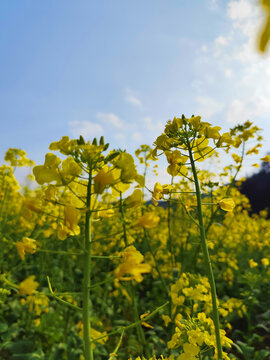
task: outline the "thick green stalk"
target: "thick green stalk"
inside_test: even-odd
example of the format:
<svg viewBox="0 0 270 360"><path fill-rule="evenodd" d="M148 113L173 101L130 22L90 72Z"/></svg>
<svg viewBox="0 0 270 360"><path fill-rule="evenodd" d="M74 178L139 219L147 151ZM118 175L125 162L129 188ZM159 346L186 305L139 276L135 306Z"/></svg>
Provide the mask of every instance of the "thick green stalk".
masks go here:
<svg viewBox="0 0 270 360"><path fill-rule="evenodd" d="M85 360L93 360L93 350L91 342L91 337L90 330L91 326L90 322L91 310L90 294L91 278L91 201L92 193L91 195L92 181L92 167L90 163L89 170L89 174L87 190L87 202L86 204L87 208L85 220L85 227L84 250L84 268L83 291L83 326L84 354Z"/></svg>
<svg viewBox="0 0 270 360"><path fill-rule="evenodd" d="M209 281L211 289L212 305L213 311L213 320L215 328L216 342L217 349L218 353L218 360L222 360L222 349L220 336L219 317L217 302L217 298L215 282L212 267L208 249L207 245L205 228L203 218L202 206L201 195L200 187L194 160L193 157L192 150L188 142L188 148L191 165L195 186L197 202L198 219L200 227L200 231L201 243L206 267Z"/></svg>

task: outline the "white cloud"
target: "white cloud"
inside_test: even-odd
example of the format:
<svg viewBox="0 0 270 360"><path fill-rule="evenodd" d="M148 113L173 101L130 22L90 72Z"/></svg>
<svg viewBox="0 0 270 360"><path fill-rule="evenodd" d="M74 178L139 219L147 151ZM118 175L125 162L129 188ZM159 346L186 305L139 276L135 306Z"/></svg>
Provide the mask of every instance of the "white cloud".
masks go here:
<svg viewBox="0 0 270 360"><path fill-rule="evenodd" d="M215 40L215 49L214 53L215 57L219 56L221 53L225 51L224 48L228 46L230 41L229 37L222 36L218 36Z"/></svg>
<svg viewBox="0 0 270 360"><path fill-rule="evenodd" d="M142 138L142 134L138 132L134 132L132 135L132 139L136 141L141 141L143 137Z"/></svg>
<svg viewBox="0 0 270 360"><path fill-rule="evenodd" d="M201 50L201 51L206 53L208 49L206 45L202 45Z"/></svg>
<svg viewBox="0 0 270 360"><path fill-rule="evenodd" d="M250 110L247 109L247 104L243 101L238 99L234 99L236 100L233 100L228 109L227 114L226 120L230 123L242 123L249 119L250 114Z"/></svg>
<svg viewBox="0 0 270 360"><path fill-rule="evenodd" d="M238 1L230 1L228 4L228 15L232 20L236 20L243 19L250 17L252 14L252 6L249 0L240 0Z"/></svg>
<svg viewBox="0 0 270 360"><path fill-rule="evenodd" d="M227 38L223 36L220 36L216 38L215 41L216 44L222 46L226 46L228 43L228 38Z"/></svg>
<svg viewBox="0 0 270 360"><path fill-rule="evenodd" d="M225 69L224 74L226 78L231 78L232 76L232 69L228 68L229 69Z"/></svg>
<svg viewBox="0 0 270 360"><path fill-rule="evenodd" d="M206 119L210 119L214 114L218 113L222 110L224 106L213 98L209 97L198 96L196 99L196 100L199 105L198 109L197 110L197 114L198 114L206 118Z"/></svg>
<svg viewBox="0 0 270 360"><path fill-rule="evenodd" d="M254 96L249 98L241 99L236 99L232 101L228 108L226 116L226 120L230 123L242 123L248 120L252 120L258 117L268 111L270 111L270 107L269 103L268 98L261 95Z"/></svg>
<svg viewBox="0 0 270 360"><path fill-rule="evenodd" d="M116 135L115 133L115 138L118 140L123 140L127 137L125 135L121 133L117 133Z"/></svg>
<svg viewBox="0 0 270 360"><path fill-rule="evenodd" d="M122 126L122 122L118 116L112 113L97 113L96 117L107 125L110 124L118 128L120 128Z"/></svg>
<svg viewBox="0 0 270 360"><path fill-rule="evenodd" d="M256 0L233 0L227 2L227 10L226 15L232 25L227 32L222 33L211 43L202 45L208 48L207 52L201 47L198 63L200 72L196 80L191 84L199 96L197 99L200 113L205 114L209 117L222 110L221 116L230 123L241 123L248 119L256 121L260 121L259 116L270 116L270 80L269 54L263 57L257 52L256 48L258 40L258 33L263 23L263 11ZM216 90L222 97L223 106L217 101ZM226 82L222 83L224 77L228 79L233 78L234 81ZM207 92L209 97L203 95Z"/></svg>
<svg viewBox="0 0 270 360"><path fill-rule="evenodd" d="M142 107L142 103L140 99L136 96L135 95L130 89L126 89L126 93L125 100L126 101L138 107Z"/></svg>
<svg viewBox="0 0 270 360"><path fill-rule="evenodd" d="M73 120L75 121L71 121L68 123L70 130L71 134L76 137L78 137L81 135L87 139L88 138L99 136L103 135L103 129L101 125L99 124L87 121L81 121Z"/></svg>
<svg viewBox="0 0 270 360"><path fill-rule="evenodd" d="M144 118L144 122L146 126L147 130L153 131L157 131L161 132L163 131L163 127L164 125L161 121L157 121L153 122L152 118L148 116Z"/></svg>

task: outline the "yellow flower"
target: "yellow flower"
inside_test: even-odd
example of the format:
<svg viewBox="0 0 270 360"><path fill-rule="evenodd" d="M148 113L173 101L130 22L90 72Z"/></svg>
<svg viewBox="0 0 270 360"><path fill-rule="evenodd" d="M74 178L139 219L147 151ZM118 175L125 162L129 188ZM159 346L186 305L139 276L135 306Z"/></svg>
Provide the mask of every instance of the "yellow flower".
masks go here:
<svg viewBox="0 0 270 360"><path fill-rule="evenodd" d="M40 324L40 318L36 318L34 321L36 327L38 327Z"/></svg>
<svg viewBox="0 0 270 360"><path fill-rule="evenodd" d="M143 273L147 273L151 271L151 267L150 264L143 264L144 257L133 245L128 247L121 253L122 261L122 262L115 270L115 274L118 279L127 281L131 280L135 280L140 283L143 279L142 275ZM129 277L123 276L125 275L130 275Z"/></svg>
<svg viewBox="0 0 270 360"><path fill-rule="evenodd" d="M33 274L32 276L30 276L19 284L19 290L20 294L23 294L30 295L34 293L39 284L39 283L34 281L35 277Z"/></svg>
<svg viewBox="0 0 270 360"><path fill-rule="evenodd" d="M218 140L220 137L219 130L221 130L221 127L217 126L212 127L210 126L206 126L204 130L204 134L206 138L210 138Z"/></svg>
<svg viewBox="0 0 270 360"><path fill-rule="evenodd" d="M158 204L158 201L162 199L164 194L168 194L170 190L170 186L166 185L163 185L163 186L159 183L157 182L154 187L154 190L152 194L152 201L155 206L159 205Z"/></svg>
<svg viewBox="0 0 270 360"><path fill-rule="evenodd" d="M199 352L200 350L198 346L192 344L186 343L183 346L184 352L185 353L183 353L177 357L177 360L196 360L196 356Z"/></svg>
<svg viewBox="0 0 270 360"><path fill-rule="evenodd" d="M126 206L133 207L135 207L141 204L143 199L143 194L142 190L138 189L135 189L133 193L129 196L126 198L124 202Z"/></svg>
<svg viewBox="0 0 270 360"><path fill-rule="evenodd" d="M58 168L61 162L61 159L54 154L52 153L46 153L45 158L44 165L39 165L34 167L33 169L33 173L35 177L36 181L39 185L43 185L45 183L49 183L53 181L60 182L61 182L61 178L59 174L59 168Z"/></svg>
<svg viewBox="0 0 270 360"><path fill-rule="evenodd" d="M165 324L165 326L166 328L171 321L171 318L167 315L162 314L162 318Z"/></svg>
<svg viewBox="0 0 270 360"><path fill-rule="evenodd" d="M74 207L70 205L67 205L65 208L65 223L66 225L71 231L74 235L79 235L80 233L80 228L78 225L78 224L80 217L80 211L78 210Z"/></svg>
<svg viewBox="0 0 270 360"><path fill-rule="evenodd" d="M234 153L231 155L232 157L236 163L241 163L242 159L240 156Z"/></svg>
<svg viewBox="0 0 270 360"><path fill-rule="evenodd" d="M223 145L223 143L225 143L229 145L233 145L234 143L234 141L231 136L228 132L224 133L223 133L219 139L217 143L217 147L219 147Z"/></svg>
<svg viewBox="0 0 270 360"><path fill-rule="evenodd" d="M270 155L266 155L266 156L260 159L264 162L270 162Z"/></svg>
<svg viewBox="0 0 270 360"><path fill-rule="evenodd" d="M36 252L36 240L27 237L23 237L22 240L22 241L16 243L16 245L19 255L23 261L25 258L25 253L29 253L32 254Z"/></svg>
<svg viewBox="0 0 270 360"><path fill-rule="evenodd" d="M132 180L136 178L137 174L137 173L133 157L129 154L125 152L122 152L116 160L115 164L116 168L121 169L121 174L120 178L122 182L127 183L131 182Z"/></svg>
<svg viewBox="0 0 270 360"><path fill-rule="evenodd" d="M119 182L121 183L114 184L112 188L111 187L112 193L112 194L114 197L118 197L121 192L122 194L127 191L130 187L130 184L126 183ZM118 169L114 169L117 170L119 170L120 174L122 172Z"/></svg>
<svg viewBox="0 0 270 360"><path fill-rule="evenodd" d="M199 353L199 349L200 350L198 346L192 344L186 343L183 346L184 352L190 354L191 356L195 356Z"/></svg>
<svg viewBox="0 0 270 360"><path fill-rule="evenodd" d="M45 191L45 196L46 200L55 200L56 196L56 187L50 184L45 190L44 193Z"/></svg>
<svg viewBox="0 0 270 360"><path fill-rule="evenodd" d="M259 264L252 259L249 259L248 263L249 261L249 267L252 268L259 266L257 265Z"/></svg>
<svg viewBox="0 0 270 360"><path fill-rule="evenodd" d="M64 240L70 235L74 236L75 235L79 235L80 233L80 227L78 224L80 217L80 211L75 208L75 207L71 205L67 205L65 208L65 224L60 223L60 227L58 231L57 235L60 240Z"/></svg>
<svg viewBox="0 0 270 360"><path fill-rule="evenodd" d="M33 169L33 173L35 177L36 182L40 185L42 185L45 183L49 183L55 181L57 182L61 180L58 172L56 169L52 169L44 166L42 165L38 165L40 166L35 166Z"/></svg>
<svg viewBox="0 0 270 360"><path fill-rule="evenodd" d="M65 240L70 233L69 229L64 225L65 224L60 223L60 228L58 229L57 236L59 240Z"/></svg>
<svg viewBox="0 0 270 360"><path fill-rule="evenodd" d="M72 157L67 157L62 163L62 171L64 176L68 175L73 176L77 176L81 174L82 170L81 168L75 161Z"/></svg>
<svg viewBox="0 0 270 360"><path fill-rule="evenodd" d="M12 167L32 166L34 165L34 161L31 160L26 157L26 153L24 150L13 148L9 148L5 155L5 161L10 163Z"/></svg>
<svg viewBox="0 0 270 360"><path fill-rule="evenodd" d="M233 211L233 210L235 206L235 204L232 198L225 198L220 201L219 200L219 205L222 210L229 212Z"/></svg>
<svg viewBox="0 0 270 360"><path fill-rule="evenodd" d="M24 201L24 205L30 210L34 212L39 213L42 211L37 200L38 199L31 198L33 199L25 199Z"/></svg>
<svg viewBox="0 0 270 360"><path fill-rule="evenodd" d="M160 217L154 212L147 212L138 220L138 224L145 228L153 228L157 226L160 220Z"/></svg>
<svg viewBox="0 0 270 360"><path fill-rule="evenodd" d="M270 39L270 1L268 0L262 0L261 3L262 7L263 7L267 14L266 21L262 30L260 34L259 43L259 51L264 52L265 52Z"/></svg>
<svg viewBox="0 0 270 360"><path fill-rule="evenodd" d="M207 157L212 156L214 152L212 148L209 145L208 147L209 141L207 138L202 138L204 137L196 139L195 140L193 143L193 152L194 160L199 161L199 162L204 161Z"/></svg>
<svg viewBox="0 0 270 360"><path fill-rule="evenodd" d="M202 125L201 122L201 116L194 116L196 117L192 117L189 119L189 123L193 125L192 126L195 131L198 131ZM184 121L181 118L182 122ZM186 120L188 120L187 118Z"/></svg>
<svg viewBox="0 0 270 360"><path fill-rule="evenodd" d="M105 332L100 332L91 327L90 330L90 334L92 339L98 339L96 338L102 337L101 339L97 340L98 343L103 344L108 340L107 334L106 330ZM77 327L79 335L79 336L83 337L84 329L84 327L82 321L80 321L77 323ZM92 347L95 348L95 344L93 341Z"/></svg>
<svg viewBox="0 0 270 360"><path fill-rule="evenodd" d="M145 321L142 321L141 324L146 327L149 328L153 329L154 327L152 325ZM150 313L150 311L147 311L147 312L141 315L140 314L140 319L142 320L147 317Z"/></svg>
<svg viewBox="0 0 270 360"><path fill-rule="evenodd" d="M258 143L260 144L258 144L252 148L247 151L246 154L246 155L257 154L259 153L259 149L258 148L262 147L262 144Z"/></svg>
<svg viewBox="0 0 270 360"><path fill-rule="evenodd" d="M61 163L61 159L54 154L52 153L48 153L45 155L45 159L44 166L50 168L58 168L58 167Z"/></svg>
<svg viewBox="0 0 270 360"><path fill-rule="evenodd" d="M183 165L187 160L187 157L182 156L180 151L179 150L175 150L171 152L169 151L165 151L165 154L167 158L168 163L171 164L167 167L167 171L170 175L175 176L180 175L180 171L186 175L186 167L181 165Z"/></svg>
<svg viewBox="0 0 270 360"><path fill-rule="evenodd" d="M100 194L102 194L106 187L107 186L113 183L115 179L114 178L113 173L108 171L107 172L103 169L102 168L94 178L94 187L95 193Z"/></svg>
<svg viewBox="0 0 270 360"><path fill-rule="evenodd" d="M114 216L114 210L112 209L109 209L105 210L101 210L97 212L97 216L103 219L106 219L111 217Z"/></svg>
<svg viewBox="0 0 270 360"><path fill-rule="evenodd" d="M49 149L54 151L59 150L62 154L67 155L69 155L77 146L77 140L69 140L69 137L67 136L63 136L60 141L51 143L49 147Z"/></svg>
<svg viewBox="0 0 270 360"><path fill-rule="evenodd" d="M154 158L156 155L157 149L165 150L169 150L171 146L171 144L173 140L169 138L164 134L160 135L160 137L159 135L154 144L156 145L156 149L154 149L153 154Z"/></svg>
<svg viewBox="0 0 270 360"><path fill-rule="evenodd" d="M262 260L261 258L261 262L264 266L268 266L269 264L270 263L268 258L263 258Z"/></svg>

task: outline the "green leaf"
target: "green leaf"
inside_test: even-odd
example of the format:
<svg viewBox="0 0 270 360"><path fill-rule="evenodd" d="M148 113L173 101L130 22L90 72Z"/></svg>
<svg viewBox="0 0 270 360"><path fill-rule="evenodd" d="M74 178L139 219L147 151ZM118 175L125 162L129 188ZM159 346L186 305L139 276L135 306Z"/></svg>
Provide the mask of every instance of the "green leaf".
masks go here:
<svg viewBox="0 0 270 360"><path fill-rule="evenodd" d="M258 350L260 351L256 351L254 360L263 360L267 358L270 353L270 351L266 350Z"/></svg>
<svg viewBox="0 0 270 360"><path fill-rule="evenodd" d="M6 323L0 323L0 333L3 333L7 331L8 329L8 324Z"/></svg>
<svg viewBox="0 0 270 360"><path fill-rule="evenodd" d="M268 327L265 325L263 324L259 324L255 327L259 329L263 329L265 332L269 333L270 331Z"/></svg>
<svg viewBox="0 0 270 360"><path fill-rule="evenodd" d="M232 346L234 346L240 354L243 354L243 352L240 346L235 343L232 343Z"/></svg>
<svg viewBox="0 0 270 360"><path fill-rule="evenodd" d="M254 351L255 349L253 347L249 346L245 343L240 341L237 341L238 346L239 345L246 360L253 360Z"/></svg>

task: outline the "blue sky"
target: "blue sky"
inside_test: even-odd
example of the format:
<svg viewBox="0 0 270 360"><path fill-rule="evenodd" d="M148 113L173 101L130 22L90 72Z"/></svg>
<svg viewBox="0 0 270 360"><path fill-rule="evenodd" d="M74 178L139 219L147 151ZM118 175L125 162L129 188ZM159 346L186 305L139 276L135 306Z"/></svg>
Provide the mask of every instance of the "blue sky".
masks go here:
<svg viewBox="0 0 270 360"><path fill-rule="evenodd" d="M132 152L142 143L151 144L161 132L167 120L184 113L188 117L193 114L202 115L205 120L220 126L225 130L248 119L264 129L264 144L262 156L269 150L270 125L270 58L257 53L255 47L258 31L263 22L263 15L257 0L162 0L134 1L120 0L76 1L72 0L19 1L1 1L0 6L0 116L1 120L0 147L1 159L9 147L23 148L36 163L42 163L50 142L60 139L64 134L75 138L81 133L87 138L103 135L112 147L120 147ZM261 158L256 156L247 161L244 173L252 172L250 165Z"/></svg>

